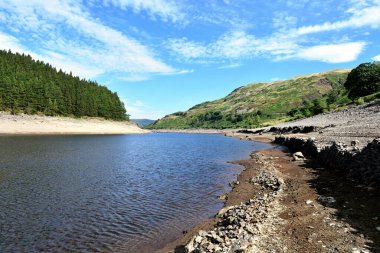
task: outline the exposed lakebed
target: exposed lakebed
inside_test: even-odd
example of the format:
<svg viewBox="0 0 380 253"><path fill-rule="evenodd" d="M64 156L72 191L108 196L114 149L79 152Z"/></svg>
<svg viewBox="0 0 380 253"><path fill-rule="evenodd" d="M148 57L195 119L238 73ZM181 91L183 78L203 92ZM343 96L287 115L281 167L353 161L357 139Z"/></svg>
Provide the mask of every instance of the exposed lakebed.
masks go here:
<svg viewBox="0 0 380 253"><path fill-rule="evenodd" d="M248 158L251 151L270 147L268 144L244 141L219 135L201 134L158 133L145 135L77 136L0 136L0 252L34 252L38 251L59 252L75 251L102 252L150 252L176 238L185 230L215 214L223 203L216 197L230 190L228 185L243 168L226 162Z"/></svg>

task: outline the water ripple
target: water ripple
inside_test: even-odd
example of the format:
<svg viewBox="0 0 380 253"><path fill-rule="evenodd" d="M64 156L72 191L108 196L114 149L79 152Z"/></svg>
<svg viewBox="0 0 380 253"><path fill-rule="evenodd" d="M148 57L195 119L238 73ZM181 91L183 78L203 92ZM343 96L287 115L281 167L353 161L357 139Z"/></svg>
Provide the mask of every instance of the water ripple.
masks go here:
<svg viewBox="0 0 380 253"><path fill-rule="evenodd" d="M0 252L135 252L149 252L177 237L185 230L214 214L222 204L216 197L229 190L228 183L234 179L241 168L226 162L247 157L253 149L266 148L264 144L242 141L217 135L177 134L150 134L145 135L83 136L41 136L19 137L0 137Z"/></svg>

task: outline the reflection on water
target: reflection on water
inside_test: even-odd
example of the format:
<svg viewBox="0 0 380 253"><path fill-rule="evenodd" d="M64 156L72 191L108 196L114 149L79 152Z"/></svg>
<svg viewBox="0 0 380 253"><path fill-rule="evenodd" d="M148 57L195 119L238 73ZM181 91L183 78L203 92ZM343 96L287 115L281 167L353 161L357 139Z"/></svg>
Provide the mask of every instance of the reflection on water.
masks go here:
<svg viewBox="0 0 380 253"><path fill-rule="evenodd" d="M222 203L216 197L228 190L228 183L233 180L242 168L225 162L247 157L253 149L266 148L266 144L242 141L217 135L185 134L162 134L95 136L26 136L0 137L0 252L35 252L39 251L58 252L76 251L87 252L149 252L179 236L181 232L215 213Z"/></svg>

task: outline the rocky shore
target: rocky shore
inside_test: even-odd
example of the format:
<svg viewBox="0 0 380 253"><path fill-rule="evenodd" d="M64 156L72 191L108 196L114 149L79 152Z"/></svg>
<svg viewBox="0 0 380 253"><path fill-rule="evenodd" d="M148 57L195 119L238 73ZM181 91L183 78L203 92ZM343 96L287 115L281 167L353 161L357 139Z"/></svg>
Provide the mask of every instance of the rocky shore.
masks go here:
<svg viewBox="0 0 380 253"><path fill-rule="evenodd" d="M348 252L357 253L380 252L380 138L380 101L375 101L361 106L353 106L343 111L320 115L310 118L266 128L225 132L225 134L243 139L272 142L286 146L288 150L276 149L260 151L252 155L252 160L237 162L247 168L233 185L233 191L227 195L225 206L213 219L191 230L183 237L157 252Z"/></svg>
<svg viewBox="0 0 380 253"><path fill-rule="evenodd" d="M282 209L278 201L285 187L285 183L277 170L259 154L253 154L252 157L258 164L262 164L262 168L258 171L257 175L250 180L258 191L257 195L245 202L237 205L223 208L217 215L220 219L212 230L208 231L201 231L195 236L190 241L185 247L185 252L250 252L259 250L259 248L268 242L272 245L272 249L281 246L276 244L275 238L271 238L269 242L267 238L269 234L275 235L274 224L282 224L278 216Z"/></svg>
<svg viewBox="0 0 380 253"><path fill-rule="evenodd" d="M286 146L294 152L301 152L306 156L317 160L324 166L330 169L343 171L349 179L353 179L360 183L370 187L380 188L380 99L375 101L359 106L352 106L342 111L323 114L308 118L286 123L280 124L276 126L252 130L241 130L237 133L246 134L244 138L255 138L256 135L265 136L272 139L274 143L280 144Z"/></svg>
<svg viewBox="0 0 380 253"><path fill-rule="evenodd" d="M294 160L292 154L278 149L259 151L252 155L252 159L236 162L247 167L234 184L232 192L227 195L225 206L214 218L191 230L183 237L157 252L351 252L355 253L380 252L380 232L378 211L380 210L379 193L364 187L358 187L350 181L341 180L341 174L327 170L307 159Z"/></svg>

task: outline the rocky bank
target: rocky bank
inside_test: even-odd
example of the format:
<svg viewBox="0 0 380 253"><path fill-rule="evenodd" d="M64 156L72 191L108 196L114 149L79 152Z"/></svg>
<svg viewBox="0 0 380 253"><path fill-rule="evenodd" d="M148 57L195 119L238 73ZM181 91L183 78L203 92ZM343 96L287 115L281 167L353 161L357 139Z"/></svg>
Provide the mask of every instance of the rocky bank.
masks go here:
<svg viewBox="0 0 380 253"><path fill-rule="evenodd" d="M227 195L226 205L204 229L193 230L187 238L186 243L177 243L175 249L167 248L158 252L348 252L357 253L380 252L380 100L359 106L352 106L342 111L319 115L312 117L265 128L231 131L224 134L244 139L273 142L288 147L288 150L276 149L263 151L253 154L251 160L239 163L245 166L247 170L242 173L251 176L240 176L231 193ZM232 203L229 198L242 200L240 203ZM238 198L239 194L246 198Z"/></svg>

